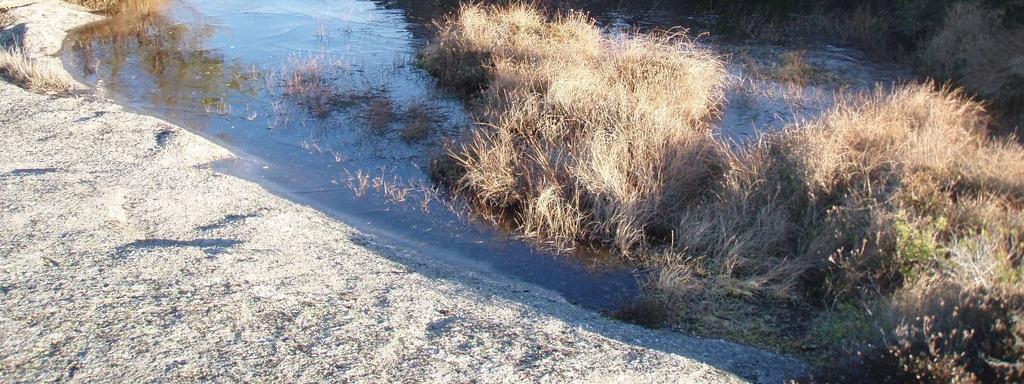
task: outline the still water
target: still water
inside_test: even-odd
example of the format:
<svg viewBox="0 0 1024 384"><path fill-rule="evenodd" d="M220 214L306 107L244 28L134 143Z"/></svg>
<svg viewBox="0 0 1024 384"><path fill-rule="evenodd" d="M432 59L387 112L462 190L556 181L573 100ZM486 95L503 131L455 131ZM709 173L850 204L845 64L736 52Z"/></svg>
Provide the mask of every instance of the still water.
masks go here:
<svg viewBox="0 0 1024 384"><path fill-rule="evenodd" d="M415 54L429 32L429 22L457 8L456 1L260 0L167 0L150 2L114 13L110 19L72 32L62 53L66 67L80 80L94 86L95 92L130 108L172 121L237 153L238 159L215 164L218 170L259 183L272 192L318 209L361 229L409 249L466 268L502 274L561 293L568 301L599 310L610 310L635 294L638 272L599 252L576 251L570 255L517 239L489 221L471 214L472 208L436 189L429 180L430 159L441 151L446 141L456 140L472 126L460 100L436 87L430 77L415 66ZM683 14L658 10L661 3L623 8L600 2L583 2L607 25L638 25L668 23L660 15Z"/></svg>

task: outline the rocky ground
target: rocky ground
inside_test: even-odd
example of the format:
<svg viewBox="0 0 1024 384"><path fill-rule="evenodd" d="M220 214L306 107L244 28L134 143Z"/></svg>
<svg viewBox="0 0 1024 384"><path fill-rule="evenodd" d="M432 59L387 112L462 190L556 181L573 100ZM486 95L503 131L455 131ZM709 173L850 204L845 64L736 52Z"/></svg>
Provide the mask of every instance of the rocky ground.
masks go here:
<svg viewBox="0 0 1024 384"><path fill-rule="evenodd" d="M805 368L796 360L725 342L695 338L623 324L569 304L555 294L499 277L460 270L391 246L317 212L268 193L258 185L211 171L206 164L233 154L181 128L86 95L63 97L38 95L0 81L0 381L289 381L518 382L522 381L775 382L801 374ZM28 53L38 60L54 60L66 30L98 18L54 0L0 2L17 21L3 33L16 34Z"/></svg>

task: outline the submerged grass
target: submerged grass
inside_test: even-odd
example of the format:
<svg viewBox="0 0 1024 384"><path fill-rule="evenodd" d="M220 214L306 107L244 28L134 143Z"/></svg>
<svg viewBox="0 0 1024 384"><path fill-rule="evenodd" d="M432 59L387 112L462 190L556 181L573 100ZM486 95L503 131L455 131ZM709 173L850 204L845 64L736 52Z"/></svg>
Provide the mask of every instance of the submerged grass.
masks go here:
<svg viewBox="0 0 1024 384"><path fill-rule="evenodd" d="M353 103L352 90L342 89L335 83L334 78L339 77L338 71L343 67L339 62L331 62L325 55L312 55L305 57L292 57L287 68L282 71L284 79L283 95L290 98L303 107L315 118L326 118L338 109L342 109Z"/></svg>
<svg viewBox="0 0 1024 384"><path fill-rule="evenodd" d="M432 106L426 102L415 102L408 106L403 113L404 125L400 133L400 138L407 143L419 142L425 139L431 135L435 129L435 118Z"/></svg>
<svg viewBox="0 0 1024 384"><path fill-rule="evenodd" d="M828 71L817 67L809 63L805 56L805 51L799 50L794 50L783 53L780 57L780 64L771 71L770 77L775 79L800 85L805 85L809 83L821 83L835 80L834 75Z"/></svg>
<svg viewBox="0 0 1024 384"><path fill-rule="evenodd" d="M395 106L391 99L387 97L378 97L370 100L365 107L363 114L363 119L371 131L380 134L384 134L389 131L391 124L395 121L396 117Z"/></svg>
<svg viewBox="0 0 1024 384"><path fill-rule="evenodd" d="M819 366L846 363L833 379L891 381L911 377L944 380L1020 380L1022 345L1021 257L1024 250L1024 150L1013 139L995 140L984 136L990 118L982 107L956 91L928 84L903 86L846 100L816 120L800 122L739 149L718 141L708 126L723 101L725 74L721 60L677 34L607 36L584 15L572 13L548 17L529 5L494 7L470 5L440 24L437 38L421 55L421 64L444 84L471 94L479 128L433 167L439 176L497 216L509 218L523 235L566 244L601 244L654 270L640 299L620 314L637 322L679 325L693 331L824 358L842 350L849 360L817 359Z"/></svg>

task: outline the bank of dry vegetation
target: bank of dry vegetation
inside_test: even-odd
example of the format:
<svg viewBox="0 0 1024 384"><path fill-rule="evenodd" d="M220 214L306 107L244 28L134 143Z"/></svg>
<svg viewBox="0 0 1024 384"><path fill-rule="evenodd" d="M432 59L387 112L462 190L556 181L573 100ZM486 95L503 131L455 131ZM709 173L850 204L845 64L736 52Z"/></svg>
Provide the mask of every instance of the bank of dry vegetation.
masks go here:
<svg viewBox="0 0 1024 384"><path fill-rule="evenodd" d="M471 95L479 128L435 165L436 176L486 208L494 217L513 222L524 235L556 243L606 247L653 270L641 299L621 312L622 317L641 322L682 326L699 333L730 338L818 357L844 352L845 359L821 359L819 366L842 365L836 380L1021 380L1024 340L1021 255L1024 250L1024 150L1015 141L986 138L989 117L984 108L958 91L927 84L909 85L846 100L816 120L799 123L738 149L714 137L711 126L722 103L726 74L721 60L678 33L606 35L581 13L547 16L528 5L500 7L468 6L440 24L436 39L422 52L421 63L444 84Z"/></svg>

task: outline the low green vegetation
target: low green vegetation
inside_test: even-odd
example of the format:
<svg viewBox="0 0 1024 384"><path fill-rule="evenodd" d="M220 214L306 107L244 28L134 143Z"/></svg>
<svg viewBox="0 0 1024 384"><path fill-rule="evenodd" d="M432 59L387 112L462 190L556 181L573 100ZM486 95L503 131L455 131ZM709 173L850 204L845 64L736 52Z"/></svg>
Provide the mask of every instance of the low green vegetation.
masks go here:
<svg viewBox="0 0 1024 384"><path fill-rule="evenodd" d="M440 24L436 39L422 52L420 64L448 86L471 96L478 129L432 166L437 179L478 203L495 219L513 223L522 235L561 245L599 245L652 270L639 299L619 313L622 318L646 324L679 327L699 334L723 337L803 355L821 369L817 379L833 381L1019 381L1024 379L1024 304L1020 282L1024 244L1024 149L1014 141L986 137L990 117L983 107L959 91L930 84L907 85L845 100L815 120L800 122L739 148L722 142L713 134L711 125L722 105L726 73L721 59L678 34L606 34L581 14L546 15L529 5L498 6L467 6Z"/></svg>

